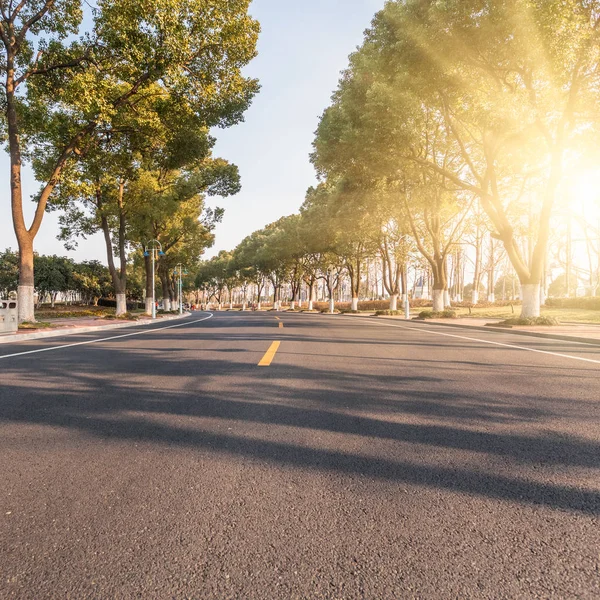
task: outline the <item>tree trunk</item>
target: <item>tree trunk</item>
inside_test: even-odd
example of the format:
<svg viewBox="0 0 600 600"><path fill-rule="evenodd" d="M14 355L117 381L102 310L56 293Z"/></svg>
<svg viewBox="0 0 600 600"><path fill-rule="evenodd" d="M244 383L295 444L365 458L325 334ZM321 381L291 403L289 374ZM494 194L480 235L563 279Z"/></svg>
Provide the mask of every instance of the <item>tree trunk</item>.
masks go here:
<svg viewBox="0 0 600 600"><path fill-rule="evenodd" d="M451 307L450 294L448 289L445 289L444 292L444 308L449 308Z"/></svg>
<svg viewBox="0 0 600 600"><path fill-rule="evenodd" d="M521 284L521 294L522 304L521 317L526 318L540 317L540 284Z"/></svg>
<svg viewBox="0 0 600 600"><path fill-rule="evenodd" d="M433 288L433 312L442 312L444 309L444 289L439 289Z"/></svg>
<svg viewBox="0 0 600 600"><path fill-rule="evenodd" d="M121 316L127 312L126 293L122 292L116 293L116 315Z"/></svg>
<svg viewBox="0 0 600 600"><path fill-rule="evenodd" d="M398 294L392 294L390 297L390 305L389 310L391 311L395 311L397 310L398 300Z"/></svg>
<svg viewBox="0 0 600 600"><path fill-rule="evenodd" d="M17 292L18 292L18 318L19 322L28 321L32 322L35 321L34 304L34 279L33 260L34 256L32 240L27 236L20 236L17 234L19 249L19 280Z"/></svg>
<svg viewBox="0 0 600 600"><path fill-rule="evenodd" d="M329 313L332 314L334 313L335 309L335 304L334 299L335 298L331 297L329 299Z"/></svg>
<svg viewBox="0 0 600 600"><path fill-rule="evenodd" d="M354 311L358 311L358 307L359 299L358 297L352 297L351 306L351 310Z"/></svg>

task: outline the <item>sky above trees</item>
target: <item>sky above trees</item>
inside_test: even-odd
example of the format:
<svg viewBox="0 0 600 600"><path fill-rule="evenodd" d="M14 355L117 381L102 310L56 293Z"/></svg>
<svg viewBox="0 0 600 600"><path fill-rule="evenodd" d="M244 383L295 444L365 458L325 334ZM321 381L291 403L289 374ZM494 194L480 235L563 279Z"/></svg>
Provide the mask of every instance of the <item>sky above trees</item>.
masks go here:
<svg viewBox="0 0 600 600"><path fill-rule="evenodd" d="M278 0L254 0L250 13L260 21L262 30L258 45L259 55L246 70L248 76L259 78L262 88L245 117L245 123L225 131L216 131L217 143L214 152L215 156L224 156L239 166L242 179L242 192L233 198L211 200L210 204L225 207L225 217L216 232L216 243L209 256L221 250L233 247L247 235L282 216L295 212L303 202L307 188L315 183L315 172L309 161L309 155L319 116L337 85L340 71L347 66L348 54L363 40L363 33L374 15L384 4L384 0L305 0L301 3L285 2ZM102 239L98 235L81 242L78 251L69 253L55 237L59 232L58 213L47 216L36 242L36 251L45 254L65 254L77 256L78 260L91 259L106 260ZM0 237L3 247L16 247L7 192L0 221ZM3 190L8 191L8 156L3 153L0 157L0 180ZM28 170L24 178L25 199L37 192L39 185ZM35 204L25 200L28 219L33 215Z"/></svg>

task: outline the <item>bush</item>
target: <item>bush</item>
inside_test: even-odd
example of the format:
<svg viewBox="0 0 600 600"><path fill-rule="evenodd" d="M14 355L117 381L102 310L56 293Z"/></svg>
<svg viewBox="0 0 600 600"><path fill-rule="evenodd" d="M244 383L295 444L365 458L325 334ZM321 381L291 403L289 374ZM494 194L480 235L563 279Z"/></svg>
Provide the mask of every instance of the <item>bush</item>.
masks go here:
<svg viewBox="0 0 600 600"><path fill-rule="evenodd" d="M399 316L404 315L404 311L396 310L380 310L376 311L375 316Z"/></svg>
<svg viewBox="0 0 600 600"><path fill-rule="evenodd" d="M339 310L340 314L358 314L359 312L358 310L346 309L341 309Z"/></svg>
<svg viewBox="0 0 600 600"><path fill-rule="evenodd" d="M437 312L431 311L422 311L419 315L419 319L433 319L448 318L453 319L458 317L455 311L450 309L445 309L447 310Z"/></svg>
<svg viewBox="0 0 600 600"><path fill-rule="evenodd" d="M34 322L24 321L18 325L18 330L32 330L39 329L52 328L54 325L48 322L38 321Z"/></svg>
<svg viewBox="0 0 600 600"><path fill-rule="evenodd" d="M534 325L545 326L551 326L560 325L560 322L555 317L539 316L541 317L520 318L513 318L500 322L500 325L521 326L530 326Z"/></svg>
<svg viewBox="0 0 600 600"><path fill-rule="evenodd" d="M132 312L127 312L118 317L121 319L132 320L137 321L139 318L139 316L131 313Z"/></svg>

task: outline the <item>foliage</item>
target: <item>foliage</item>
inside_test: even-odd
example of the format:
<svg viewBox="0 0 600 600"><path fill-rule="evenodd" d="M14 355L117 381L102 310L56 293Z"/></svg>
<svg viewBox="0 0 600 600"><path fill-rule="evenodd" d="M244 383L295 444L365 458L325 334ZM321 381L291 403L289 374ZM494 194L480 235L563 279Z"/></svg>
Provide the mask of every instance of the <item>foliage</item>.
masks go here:
<svg viewBox="0 0 600 600"><path fill-rule="evenodd" d="M513 318L505 320L499 323L499 325L516 326L553 326L560 325L560 321L554 317L544 316L539 317L519 318Z"/></svg>
<svg viewBox="0 0 600 600"><path fill-rule="evenodd" d="M0 253L0 297L6 298L9 292L16 291L18 284L18 254L9 248Z"/></svg>
<svg viewBox="0 0 600 600"><path fill-rule="evenodd" d="M420 319L453 319L457 318L457 313L453 310L446 310L442 311L422 311L418 314Z"/></svg>

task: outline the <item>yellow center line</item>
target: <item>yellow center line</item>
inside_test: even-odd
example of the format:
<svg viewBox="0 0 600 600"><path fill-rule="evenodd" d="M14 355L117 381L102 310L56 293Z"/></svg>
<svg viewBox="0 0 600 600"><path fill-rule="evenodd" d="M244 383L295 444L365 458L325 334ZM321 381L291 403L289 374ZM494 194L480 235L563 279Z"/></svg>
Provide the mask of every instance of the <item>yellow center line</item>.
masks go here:
<svg viewBox="0 0 600 600"><path fill-rule="evenodd" d="M280 346L281 342L279 341L274 341L266 353L258 364L258 366L270 366Z"/></svg>
<svg viewBox="0 0 600 600"><path fill-rule="evenodd" d="M281 319L279 317L275 316L275 319L279 321Z"/></svg>

